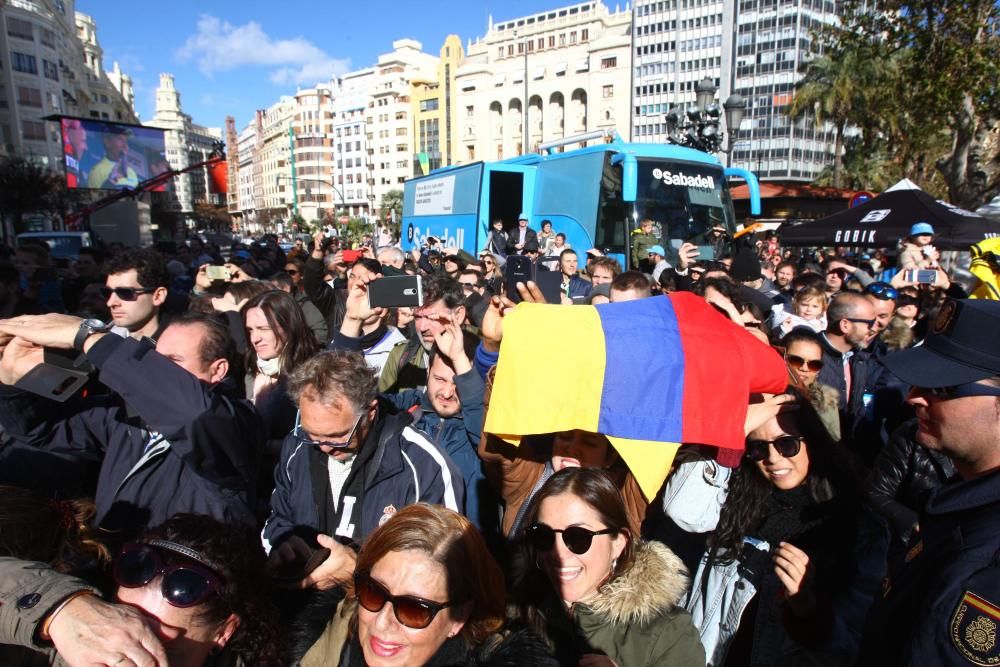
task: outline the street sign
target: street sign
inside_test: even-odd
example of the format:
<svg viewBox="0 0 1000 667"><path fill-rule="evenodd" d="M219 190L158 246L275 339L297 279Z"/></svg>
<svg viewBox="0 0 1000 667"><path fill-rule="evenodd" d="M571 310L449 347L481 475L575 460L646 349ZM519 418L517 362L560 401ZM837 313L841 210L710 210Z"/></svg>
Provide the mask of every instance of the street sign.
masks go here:
<svg viewBox="0 0 1000 667"><path fill-rule="evenodd" d="M849 208L853 208L867 202L875 197L875 194L865 191L858 191L849 199Z"/></svg>

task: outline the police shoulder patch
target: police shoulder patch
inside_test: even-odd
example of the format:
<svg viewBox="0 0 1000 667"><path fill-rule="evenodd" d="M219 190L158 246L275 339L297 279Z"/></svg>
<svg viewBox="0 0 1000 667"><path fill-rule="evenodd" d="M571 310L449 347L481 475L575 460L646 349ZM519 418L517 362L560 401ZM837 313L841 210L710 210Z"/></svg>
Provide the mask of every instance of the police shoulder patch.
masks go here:
<svg viewBox="0 0 1000 667"><path fill-rule="evenodd" d="M997 640L998 625L1000 625L1000 607L970 591L966 590L952 617L950 630L951 640L956 649L972 664L986 666L1000 665L1000 647Z"/></svg>

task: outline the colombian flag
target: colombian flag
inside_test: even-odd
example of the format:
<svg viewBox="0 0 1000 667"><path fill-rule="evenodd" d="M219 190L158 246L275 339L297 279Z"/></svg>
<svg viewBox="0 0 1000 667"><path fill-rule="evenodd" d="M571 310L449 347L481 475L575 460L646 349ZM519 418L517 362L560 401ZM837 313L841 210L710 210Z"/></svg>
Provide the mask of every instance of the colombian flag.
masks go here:
<svg viewBox="0 0 1000 667"><path fill-rule="evenodd" d="M522 304L504 319L504 335L484 430L517 445L522 436L576 429L605 434L628 466L648 500L653 498L666 478L679 444L702 444L736 450L744 449L744 425L750 393L784 391L788 378L784 361L776 352L724 316L697 295L681 292L668 295L593 307Z"/></svg>

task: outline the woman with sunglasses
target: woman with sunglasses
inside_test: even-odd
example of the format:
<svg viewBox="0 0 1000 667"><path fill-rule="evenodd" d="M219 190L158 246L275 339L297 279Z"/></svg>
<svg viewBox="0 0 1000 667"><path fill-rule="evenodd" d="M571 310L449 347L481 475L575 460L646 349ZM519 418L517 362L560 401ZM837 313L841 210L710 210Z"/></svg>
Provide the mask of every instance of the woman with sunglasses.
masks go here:
<svg viewBox="0 0 1000 667"><path fill-rule="evenodd" d="M540 640L527 631L505 632L505 595L503 574L479 533L466 518L442 506L421 504L404 507L368 536L357 557L353 594L343 601L321 636L302 659L301 667L324 667L328 665L380 667L384 666L463 665L500 664L556 666Z"/></svg>
<svg viewBox="0 0 1000 667"><path fill-rule="evenodd" d="M748 434L744 459L729 481L729 494L723 506L716 531L709 536L706 551L694 577L688 604L711 665L785 664L790 656L819 648L830 641L834 625L834 596L848 589L854 560L853 550L859 493L849 462L849 453L835 444L809 400L794 386L786 390L798 398L797 409L781 412ZM854 615L863 618L863 611Z"/></svg>
<svg viewBox="0 0 1000 667"><path fill-rule="evenodd" d="M659 665L702 665L705 655L688 613L681 606L688 584L687 573L680 559L660 543L640 541L630 529L624 500L614 481L603 469L566 467L549 478L529 504L526 517L527 524L515 560L512 590L519 620L547 638L560 665L637 667Z"/></svg>
<svg viewBox="0 0 1000 667"><path fill-rule="evenodd" d="M40 662L29 659L17 662L6 660L10 653L3 652L4 665L29 665L100 664L126 666L151 663L152 656L161 656L160 664L175 667L240 667L244 665L275 667L284 664L275 612L260 577L265 558L257 534L243 527L232 526L203 515L176 515L137 540L122 547L111 567L117 606L102 602L96 586L46 568L45 564L6 560L0 564L3 603L20 601L21 610L41 612L15 621L27 628L0 627L0 641L27 647L45 655ZM13 600L5 599L13 581L21 581L22 589ZM46 592L32 599L22 596L27 589Z"/></svg>
<svg viewBox="0 0 1000 667"><path fill-rule="evenodd" d="M781 339L779 351L783 348L783 355L789 370L790 380L806 393L834 440L840 440L840 419L838 407L838 394L834 388L818 381L819 372L824 366L822 342L819 335L805 327L797 327Z"/></svg>

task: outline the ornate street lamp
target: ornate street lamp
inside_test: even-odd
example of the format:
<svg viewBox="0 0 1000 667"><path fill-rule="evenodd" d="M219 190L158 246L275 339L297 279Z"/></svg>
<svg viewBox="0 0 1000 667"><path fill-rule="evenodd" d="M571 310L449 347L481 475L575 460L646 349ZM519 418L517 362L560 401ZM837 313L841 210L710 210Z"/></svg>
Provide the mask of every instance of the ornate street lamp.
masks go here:
<svg viewBox="0 0 1000 667"><path fill-rule="evenodd" d="M665 116L669 142L711 153L730 151L747 106L747 100L738 94L729 95L721 110L715 98L718 89L710 78L705 78L695 85L696 102L684 108L679 105L671 108ZM727 147L723 148L724 135L720 131L720 124L724 115L727 135L729 139Z"/></svg>

